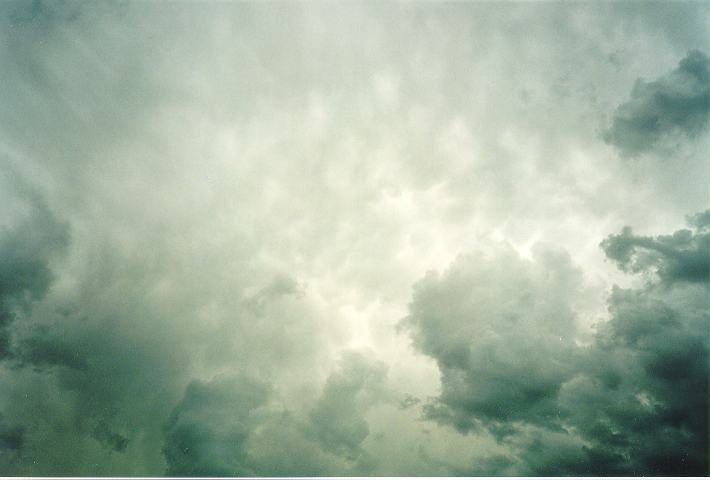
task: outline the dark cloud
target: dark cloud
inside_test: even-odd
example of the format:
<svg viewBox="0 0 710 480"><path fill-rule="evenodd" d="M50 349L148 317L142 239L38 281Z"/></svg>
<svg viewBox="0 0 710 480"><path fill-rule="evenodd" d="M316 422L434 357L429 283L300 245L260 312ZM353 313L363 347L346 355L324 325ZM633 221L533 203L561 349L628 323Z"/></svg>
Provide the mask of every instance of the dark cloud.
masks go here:
<svg viewBox="0 0 710 480"><path fill-rule="evenodd" d="M688 220L695 225L694 230L685 229L677 231L672 234L653 237L634 235L630 227L625 227L620 234L608 236L601 245L609 259L613 260L622 271L636 273L646 271L651 271L657 274L661 281L665 283L673 283L677 281L700 282L707 282L710 275L710 233L706 228L709 211L695 215Z"/></svg>
<svg viewBox="0 0 710 480"><path fill-rule="evenodd" d="M687 218L688 224L693 226L699 230L706 230L710 229L710 210L709 210L692 215Z"/></svg>
<svg viewBox="0 0 710 480"><path fill-rule="evenodd" d="M670 443L686 430L689 442L697 439L688 422L703 416L698 406L689 414L666 385L682 370L678 389L685 397L703 372L693 360L705 352L686 316L697 280L666 291L647 304L622 289L615 293L612 314L623 320L603 331L588 352L574 342L581 275L563 253L541 250L529 261L512 253L463 259L449 273L422 280L408 325L419 349L435 361L412 351L392 327L408 299L410 284L468 241L495 230L518 246L537 235L573 245L617 209L628 211L642 199L608 168L614 162L595 134L633 70L655 70L671 35L692 30L673 50L686 52L703 32L704 19L691 4L627 15L620 7L449 4L438 6L355 3L332 5L43 2L0 2L0 162L31 180L32 189L11 177L0 189L0 473L11 475L230 475L497 474L631 471L625 458L634 452L641 472L655 461L678 466L673 448L631 451L647 439L640 423L624 423L625 415L666 425ZM640 104L651 88L664 89L697 78L699 71L686 62L668 82L644 84ZM659 418L638 413L638 398L669 406ZM361 343L372 345L389 370L368 355L339 355ZM616 405L601 422L584 415L611 400ZM681 134L695 136L694 123L671 116ZM612 51L619 65L634 61L633 68L614 68L606 61ZM660 341L676 328L676 350ZM638 319L657 311L663 313L646 326ZM694 217L696 240L707 217ZM694 251L695 240L672 248ZM647 31L649 15L660 25ZM443 390L438 396L438 364Z"/></svg>
<svg viewBox="0 0 710 480"><path fill-rule="evenodd" d="M10 427L1 422L0 423L0 449L18 451L22 448L24 440L24 430L20 427Z"/></svg>
<svg viewBox="0 0 710 480"><path fill-rule="evenodd" d="M441 371L442 393L437 402L427 406L425 410L428 416L454 425L463 432L474 429L481 423L502 436L513 431L515 422L553 424L559 413L556 402L556 396L561 386L575 371L570 359L574 349L575 325L571 293L581 287L581 276L564 254L552 251L538 251L534 262L521 259L511 250L496 259L477 256L460 258L443 276L430 275L416 285L409 317L403 322L412 332L415 346L435 359Z"/></svg>
<svg viewBox="0 0 710 480"><path fill-rule="evenodd" d="M94 438L103 444L118 452L124 452L128 446L129 440L119 433L112 431L106 421L99 421L92 433L92 437Z"/></svg>
<svg viewBox="0 0 710 480"><path fill-rule="evenodd" d="M615 288L608 300L611 319L599 327L594 349L590 352L589 365L564 391L561 401L573 414L568 421L610 461L620 456L624 458L623 467L627 474L648 475L707 474L708 407L707 403L708 357L707 323L708 305L706 286L684 284L673 288L651 286L642 290L627 290ZM611 383L605 381L610 375L618 379Z"/></svg>
<svg viewBox="0 0 710 480"><path fill-rule="evenodd" d="M168 465L166 475L177 476L242 476L256 474L249 464L246 442L251 432L258 422L255 411L267 401L269 393L268 385L247 377L241 377L233 380L219 379L206 383L194 382L189 385L181 402L174 410L170 421L166 428L166 444L164 452Z"/></svg>
<svg viewBox="0 0 710 480"><path fill-rule="evenodd" d="M278 393L268 383L248 377L218 378L209 382L194 381L187 387L184 397L173 412L166 429L164 453L168 464L166 475L183 476L305 475L330 475L352 469L363 471L367 461L361 445L369 433L369 426L363 416L369 405L380 396L385 367L357 353L349 353L344 356L338 369L330 375L321 394L308 414L304 417L279 406Z"/></svg>
<svg viewBox="0 0 710 480"><path fill-rule="evenodd" d="M52 258L66 250L69 238L67 226L56 219L42 200L32 191L18 192L24 201L26 214L21 216L13 226L0 227L0 359L11 356L10 326L17 316L28 313L32 302L42 299L46 295L52 280L52 273L49 265Z"/></svg>
<svg viewBox="0 0 710 480"><path fill-rule="evenodd" d="M631 99L618 107L614 114L612 126L604 135L604 140L617 147L624 155L635 155L651 150L664 136L679 133L693 138L706 130L710 116L710 61L704 52L694 50L681 60L677 68L669 74L649 83L638 79L631 93Z"/></svg>
<svg viewBox="0 0 710 480"><path fill-rule="evenodd" d="M702 475L708 473L708 320L710 312L707 277L695 274L707 266L707 237L703 232L683 230L672 235L639 240L628 232L603 242L607 255L628 271L636 272L655 267L660 276L639 289L614 288L608 299L609 319L598 326L591 346L577 344L570 298L579 293L579 284L563 289L576 274L565 257L527 262L509 254L486 260L461 257L443 276L430 275L417 284L406 323L416 347L436 360L441 372L442 394L424 409L426 416L466 432L483 427L518 452L511 471L519 475ZM642 260L631 260L633 248L648 248L658 255Z"/></svg>
<svg viewBox="0 0 710 480"><path fill-rule="evenodd" d="M34 329L33 334L20 339L15 350L15 360L21 364L25 364L40 368L51 366L63 366L76 369L85 370L88 368L87 361L79 350L73 345L69 343L55 332L44 326Z"/></svg>
<svg viewBox="0 0 710 480"><path fill-rule="evenodd" d="M14 466L21 462L22 458L22 450L25 443L25 431L22 427L11 422L7 422L0 413L0 465ZM9 470L6 466L5 470Z"/></svg>

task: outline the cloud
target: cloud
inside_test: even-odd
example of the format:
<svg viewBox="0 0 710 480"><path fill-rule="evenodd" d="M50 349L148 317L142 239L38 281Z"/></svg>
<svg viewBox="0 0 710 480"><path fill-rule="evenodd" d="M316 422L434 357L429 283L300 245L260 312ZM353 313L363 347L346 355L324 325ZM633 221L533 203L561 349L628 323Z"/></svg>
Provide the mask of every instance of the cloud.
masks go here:
<svg viewBox="0 0 710 480"><path fill-rule="evenodd" d="M441 394L424 409L426 416L467 433L483 428L510 447L511 466L501 464L499 473L511 471L518 475L699 475L707 473L708 421L708 277L688 273L707 265L707 255L695 252L707 246L706 231L686 231L644 240L625 234L608 238L603 244L608 255L623 268L631 261L627 246L649 248L660 255L642 263L635 261L632 273L656 266L660 275L638 290L614 287L607 299L609 318L598 325L591 344L584 346L575 315L574 299L581 291L582 277L564 254L537 254L531 262L506 251L492 257L472 256L459 258L443 275L430 274L416 285L409 315L404 321L416 348L435 359L441 372ZM691 217L696 224L706 214Z"/></svg>
<svg viewBox="0 0 710 480"><path fill-rule="evenodd" d="M436 359L441 371L442 392L437 402L426 407L428 416L454 425L463 432L475 429L479 424L504 434L514 431L515 422L539 424L555 424L559 415L556 398L560 388L574 373L575 332L574 295L582 286L581 273L572 265L568 256L560 252L538 250L533 261L521 259L509 248L496 257L476 255L460 258L442 275L430 274L416 285L409 315L402 324L411 331L415 347Z"/></svg>
<svg viewBox="0 0 710 480"><path fill-rule="evenodd" d="M8 465L15 465L21 461L21 453L25 440L25 431L21 426L12 424L12 422L8 422L0 415L0 463Z"/></svg>
<svg viewBox="0 0 710 480"><path fill-rule="evenodd" d="M616 109L611 127L606 131L604 138L607 142L617 147L623 154L632 156L652 150L658 142L669 135L680 133L690 138L696 137L707 129L710 116L710 59L701 51L693 50L682 59L677 68L668 74L652 82L648 82L638 79L631 93L631 99Z"/></svg>
<svg viewBox="0 0 710 480"><path fill-rule="evenodd" d="M668 189L642 188L618 172L617 159L597 134L638 73L657 72L693 48L704 50L706 8L686 2L658 10L641 6L420 4L148 3L0 3L0 165L14 174L0 188L0 429L0 471L12 475L160 475L169 472L242 472L257 475L394 475L538 472L557 462L570 472L600 452L585 438L595 435L623 444L616 429L579 433L564 447L571 413L558 407L573 386L599 383L611 392L624 390L623 356L583 354L575 341L579 309L587 322L601 308L600 295L579 286L583 273L603 283L614 277L597 246L602 237L628 223L663 233L666 223L706 202L706 170L671 161L683 175L662 175ZM406 313L412 284L429 270L443 270L460 251L474 251L493 236L514 245L494 255L464 257L451 271L423 279L409 327L418 348L395 326ZM575 261L556 250L527 251L536 239L566 247ZM609 343L635 359L640 343ZM630 364L642 375L655 362L648 356ZM523 454L538 441L539 463ZM690 243L671 247L694 252L699 232ZM659 297L669 312L683 303ZM670 364L686 365L692 360L677 353ZM600 365L581 379L586 361ZM648 250L635 244L633 258Z"/></svg>
<svg viewBox="0 0 710 480"><path fill-rule="evenodd" d="M634 235L630 227L625 227L620 234L612 235L603 241L601 245L609 259L613 260L622 271L634 273L646 271L651 271L656 274L663 283L674 283L678 281L701 282L707 282L710 275L710 233L707 229L707 219L710 210L696 215L689 219L695 226L695 231L687 229L679 230L670 235L651 237Z"/></svg>
<svg viewBox="0 0 710 480"><path fill-rule="evenodd" d="M0 360L13 356L11 341L11 326L18 316L25 316L29 311L33 302L40 300L46 295L53 277L49 264L52 259L65 251L69 240L67 226L57 220L36 193L22 189L20 195L27 213L19 218L14 225L0 229Z"/></svg>
<svg viewBox="0 0 710 480"><path fill-rule="evenodd" d="M100 442L108 446L118 452L123 452L126 450L129 440L119 433L112 431L108 424L104 421L99 421L92 433L92 436Z"/></svg>
<svg viewBox="0 0 710 480"><path fill-rule="evenodd" d="M628 474L667 475L707 474L707 420L708 344L706 332L707 306L707 285L679 284L669 290L666 286L654 285L641 290L614 289L609 299L610 320L599 327L595 346L589 359L591 367L581 371L579 376L563 390L561 402L574 413L569 422L598 450L611 459L621 456L626 460L619 466Z"/></svg>
<svg viewBox="0 0 710 480"><path fill-rule="evenodd" d="M311 429L324 448L335 453L344 455L349 458L356 458L362 454L361 445L369 433L368 424L363 415L369 404L375 401L382 401L385 370L384 366L368 359L360 354L348 354L342 361L341 370L330 376L326 383L322 394L310 414Z"/></svg>
<svg viewBox="0 0 710 480"><path fill-rule="evenodd" d="M82 370L86 370L88 365L86 360L75 346L58 336L56 332L52 332L45 328L36 328L32 335L22 338L17 348L16 358L19 362L28 364L36 367L57 366L62 366Z"/></svg>
<svg viewBox="0 0 710 480"><path fill-rule="evenodd" d="M342 358L339 369L329 376L321 394L307 415L281 407L275 387L262 381L246 377L232 378L218 378L208 382L192 382L187 388L183 398L174 410L166 427L164 452L168 465L165 473L172 476L313 475L330 475L352 469L362 472L367 460L361 445L369 433L368 424L363 415L370 404L378 399L384 378L384 366L360 354L350 352Z"/></svg>
<svg viewBox="0 0 710 480"><path fill-rule="evenodd" d="M269 390L268 386L259 381L247 378L239 378L232 381L226 380L215 380L208 383L194 382L189 385L181 402L172 413L172 417L166 428L166 444L164 451L168 465L167 475L206 476L234 476L255 475L247 462L246 440L256 424L255 411L267 401Z"/></svg>
<svg viewBox="0 0 710 480"><path fill-rule="evenodd" d="M13 427L8 426L0 417L0 450L6 450L17 451L21 450L24 441L23 428L15 426Z"/></svg>

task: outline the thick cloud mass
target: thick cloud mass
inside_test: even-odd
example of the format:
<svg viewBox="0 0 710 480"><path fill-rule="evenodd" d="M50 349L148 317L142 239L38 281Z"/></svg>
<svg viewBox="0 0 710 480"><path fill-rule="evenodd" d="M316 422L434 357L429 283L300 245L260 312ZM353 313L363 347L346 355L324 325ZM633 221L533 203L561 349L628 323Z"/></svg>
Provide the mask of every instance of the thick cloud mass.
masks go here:
<svg viewBox="0 0 710 480"><path fill-rule="evenodd" d="M544 2L82 2L0 1L0 475L47 476L251 475L256 476L618 474L707 474L707 281L710 226L707 116L710 3Z"/></svg>
<svg viewBox="0 0 710 480"><path fill-rule="evenodd" d="M657 266L659 276L638 290L614 287L608 299L609 319L598 325L590 346L574 341L580 337L573 308L575 296L579 294L579 275L563 255L540 255L527 262L506 251L494 258L466 257L458 259L443 276L430 275L417 284L405 326L411 330L415 346L438 362L442 377L441 393L425 410L428 417L466 431L478 426L490 430L504 442L517 446L506 462L520 475L696 475L708 472L708 364L710 308L707 268L707 229L697 227L652 240L632 236L627 228L622 235L612 235L602 242L608 256L623 268L632 262L634 272ZM648 248L659 255L643 261L630 261L636 247ZM693 217L696 226L706 216L704 212ZM693 273L705 268L705 275Z"/></svg>
<svg viewBox="0 0 710 480"><path fill-rule="evenodd" d="M691 51L671 73L651 82L645 82L639 78L631 92L631 99L618 107L614 115L612 127L605 133L605 139L620 149L623 153L633 155L650 150L665 136L680 133L693 138L706 130L710 119L710 60L705 53L698 51Z"/></svg>
<svg viewBox="0 0 710 480"><path fill-rule="evenodd" d="M564 254L548 251L538 251L534 261L521 260L515 252L508 250L497 259L478 256L460 258L441 278L431 275L417 284L409 315L404 324L413 327L415 346L436 359L442 374L442 392L438 403L428 407L428 415L451 422L464 432L473 428L480 422L505 429L516 422L547 423L559 414L555 400L561 386L575 372L569 360L574 347L575 321L572 297L581 287L580 273L572 267Z"/></svg>

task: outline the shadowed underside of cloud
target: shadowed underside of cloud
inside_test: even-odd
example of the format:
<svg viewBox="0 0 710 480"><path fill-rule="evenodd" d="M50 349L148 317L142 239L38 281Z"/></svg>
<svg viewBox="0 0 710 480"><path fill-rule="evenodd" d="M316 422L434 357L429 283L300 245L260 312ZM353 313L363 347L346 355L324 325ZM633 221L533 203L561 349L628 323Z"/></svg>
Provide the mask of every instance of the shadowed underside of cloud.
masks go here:
<svg viewBox="0 0 710 480"><path fill-rule="evenodd" d="M634 235L630 227L624 228L620 234L612 235L603 242L602 246L608 258L614 261L622 271L633 273L653 271L663 283L671 284L681 281L704 283L710 275L710 230L707 219L710 215L710 210L696 215L688 220L695 225L695 231L687 229L680 230L672 234L655 237L639 236Z"/></svg>
<svg viewBox="0 0 710 480"><path fill-rule="evenodd" d="M182 400L175 409L167 426L164 453L168 464L167 475L178 476L237 476L332 475L350 472L367 472L370 460L360 446L370 432L364 414L371 403L379 401L385 374L384 366L358 353L348 353L343 357L339 369L330 375L320 396L307 415L298 415L280 402L275 387L264 381L243 376L235 378L218 378L208 382L194 382L189 385Z"/></svg>
<svg viewBox="0 0 710 480"><path fill-rule="evenodd" d="M681 60L677 68L667 75L651 82L637 81L631 93L631 99L618 107L614 115L612 126L604 133L604 140L617 147L623 154L633 156L653 149L664 136L679 133L691 138L697 136L706 129L710 118L710 59L702 52L694 50Z"/></svg>
<svg viewBox="0 0 710 480"><path fill-rule="evenodd" d="M558 415L556 397L562 384L575 372L569 360L573 349L574 319L570 294L581 285L581 274L572 267L567 255L550 251L539 251L535 262L522 260L511 249L494 258L478 256L462 257L442 276L430 275L417 284L409 316L404 323L412 328L415 347L437 360L442 373L442 393L438 402L427 407L427 416L451 423L464 433L484 424L504 437L517 422L547 424Z"/></svg>
<svg viewBox="0 0 710 480"><path fill-rule="evenodd" d="M693 217L694 229L652 239L634 237L628 232L608 238L603 244L608 256L633 273L654 267L660 278L641 289L614 288L608 300L610 319L598 326L591 346L579 346L573 310L579 275L562 255L536 256L532 263L506 251L494 258L461 257L442 275L431 274L417 284L405 326L410 330L415 347L436 360L441 372L441 395L424 408L425 416L463 431L488 430L506 444L514 446L512 454L498 463L520 475L702 475L708 472L708 339L707 334L710 311L707 271L707 232L701 222L708 212ZM653 256L637 259L636 249L651 249Z"/></svg>
<svg viewBox="0 0 710 480"><path fill-rule="evenodd" d="M69 240L67 227L56 219L42 200L33 192L25 192L20 194L24 201L27 213L16 221L14 225L0 229L0 360L18 356L17 352L13 352L10 333L11 324L20 316L26 315L30 311L33 302L42 299L46 294L53 278L49 266L50 260L65 251Z"/></svg>

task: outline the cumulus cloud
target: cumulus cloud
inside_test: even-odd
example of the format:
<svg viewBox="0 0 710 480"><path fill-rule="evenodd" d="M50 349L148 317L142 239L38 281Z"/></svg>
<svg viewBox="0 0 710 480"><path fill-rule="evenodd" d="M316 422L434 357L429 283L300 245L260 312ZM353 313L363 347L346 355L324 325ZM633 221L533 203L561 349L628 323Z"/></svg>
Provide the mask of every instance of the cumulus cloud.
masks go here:
<svg viewBox="0 0 710 480"><path fill-rule="evenodd" d="M631 93L631 99L621 105L616 109L611 127L605 134L605 140L615 146L625 155L635 155L652 150L657 143L669 135L680 133L691 138L699 135L707 129L710 116L710 60L706 54L700 51L694 50L681 60L677 68L668 74L652 82L648 82L638 79Z"/></svg>
<svg viewBox="0 0 710 480"><path fill-rule="evenodd" d="M524 260L507 251L488 259L473 256L460 258L442 275L431 274L417 284L405 324L411 333L414 346L437 361L441 374L441 394L425 408L426 416L466 432L480 426L514 447L497 473L509 468L518 475L670 475L707 473L708 411L707 397L708 357L707 319L710 312L707 275L688 275L707 264L707 254L694 254L700 244L707 250L706 231L684 231L643 241L629 235L611 236L602 243L609 257L624 267L631 261L625 242L630 241L631 248L644 247L662 255L635 265L631 272L659 266L659 276L638 290L614 287L608 299L609 319L599 324L591 345L580 344L573 299L582 291L580 275L564 255L555 254ZM694 252L683 257L683 268L663 263L676 260L679 246Z"/></svg>
<svg viewBox="0 0 710 480"><path fill-rule="evenodd" d="M516 422L552 424L559 414L555 400L561 386L574 372L574 366L570 361L575 339L574 295L582 286L581 274L571 263L567 254L551 251L537 251L534 261L523 260L510 248L498 257L473 256L460 258L442 275L430 275L416 285L410 313L402 325L411 329L415 346L437 360L441 373L442 391L437 403L427 406L427 416L451 423L464 432L475 428L480 423L505 435Z"/></svg>

